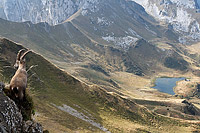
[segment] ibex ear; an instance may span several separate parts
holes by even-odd
[[[33,51],[29,50],[27,51],[20,57],[20,61],[25,61],[25,56],[29,53]]]

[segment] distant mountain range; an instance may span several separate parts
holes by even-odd
[[[51,25],[55,25],[60,24],[70,18],[73,18],[80,15],[87,19],[82,23],[88,22],[93,30],[97,32],[101,31],[101,37],[102,39],[110,42],[114,42],[118,45],[128,44],[135,41],[136,38],[144,37],[146,35],[141,35],[140,28],[143,34],[148,34],[148,36],[153,37],[162,36],[158,29],[160,29],[160,27],[151,26],[154,25],[167,26],[166,28],[176,31],[176,33],[180,35],[177,39],[181,43],[188,43],[196,41],[200,38],[200,29],[199,24],[200,20],[199,15],[199,0],[131,0],[127,1],[123,0],[108,1],[100,0],[58,0],[54,1],[42,0],[15,0],[11,1],[7,0],[0,1],[0,17],[7,20],[17,22],[21,22],[30,21],[35,24],[35,23],[46,22]],[[120,32],[116,31],[116,27],[114,28],[112,27],[117,25]],[[134,1],[141,5],[142,7],[133,2]],[[124,23],[128,18],[129,22]],[[98,26],[102,26],[100,30]],[[134,29],[131,24],[135,26]],[[152,17],[148,16],[149,13]],[[126,29],[123,28],[126,26]],[[124,11],[120,10],[123,9]]]
[[[35,52],[27,57],[28,66],[35,65],[39,67],[33,70],[31,80],[29,84],[32,93],[39,113],[39,118],[43,125],[53,132],[65,131],[69,132],[76,131],[95,131],[128,132],[154,132],[158,131],[165,132],[172,132],[177,129],[181,132],[186,130],[191,131],[195,131],[199,129],[199,125],[195,123],[183,125],[179,122],[168,117],[174,117],[189,120],[199,120],[199,110],[191,103],[177,97],[161,93],[151,88],[154,78],[158,76],[168,75],[173,77],[185,74],[185,77],[194,76],[200,76],[200,55],[196,45],[190,48],[190,45],[199,41],[200,35],[200,16],[199,1],[194,0],[104,0],[0,0],[0,79],[8,82],[15,69],[3,66],[11,66],[15,59],[16,54],[18,50],[24,47],[31,49]],[[135,127],[135,122],[140,124],[141,128]],[[13,42],[21,43],[24,46],[17,45]],[[123,125],[128,122],[129,127]],[[59,125],[58,130],[53,127]],[[52,115],[52,110],[57,113]],[[53,65],[51,63],[55,64],[59,69]],[[197,112],[197,116],[193,115]]]
[[[191,41],[198,41],[200,37],[200,25],[199,27],[200,19],[200,7],[199,5],[200,1],[198,0],[132,0],[140,4],[144,7],[147,12],[159,21],[164,22],[169,25],[169,27],[173,28],[176,32],[180,33],[179,42],[182,43],[187,43]]]
[[[150,75],[164,68],[171,68],[177,70],[185,71],[190,67],[181,54],[176,48],[170,49],[161,48],[156,46],[157,44],[162,43],[175,47],[175,44],[179,42],[182,35],[181,33],[176,31],[170,24],[163,24],[151,15],[148,14],[142,6],[133,1],[118,0],[84,1],[73,1],[73,11],[69,13],[68,10],[62,8],[70,6],[64,1],[57,0],[53,6],[51,1],[38,4],[36,1],[27,1],[21,2],[16,0],[12,2],[8,1],[0,2],[3,6],[1,15],[7,13],[6,18],[9,20],[0,19],[0,34],[2,37],[6,37],[22,44],[28,48],[32,49],[44,56],[59,67],[76,75],[73,70],[78,71],[78,76],[87,77],[81,69],[91,69],[99,72],[108,73],[114,71],[121,71],[130,72],[139,75]],[[48,5],[48,3],[52,5],[52,9],[48,8],[50,13],[54,12],[54,17],[48,14],[49,20],[36,19],[38,14],[42,18],[41,13],[46,10],[43,6],[41,11],[36,9],[43,5]],[[16,6],[14,10],[8,9],[14,5],[18,5],[20,10],[25,10],[19,12]],[[67,13],[58,12],[63,9]],[[56,13],[60,13],[67,16],[61,16]],[[19,22],[12,22],[7,20],[17,21]],[[78,2],[80,6],[75,6]],[[30,10],[34,8],[34,12]],[[23,19],[26,15],[27,19]],[[26,22],[21,21],[30,20]]]
[[[77,1],[71,0],[56,0],[51,1],[47,0],[33,0],[35,1],[29,0],[14,0],[10,1],[8,0],[4,0],[0,2],[0,17],[11,21],[17,22],[21,22],[30,21],[33,23],[46,22],[50,24],[51,25],[56,25],[64,21],[80,9],[80,8],[85,10],[88,9],[93,9],[96,4],[98,3],[97,0],[75,0]]]

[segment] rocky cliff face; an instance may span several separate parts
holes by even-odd
[[[1,101],[0,108],[1,112],[0,117],[1,121],[0,126],[0,131],[4,133],[5,132],[21,132],[22,123],[23,119],[21,114],[20,114],[18,109],[14,102],[4,95],[2,90],[3,88],[3,86],[1,86],[0,95],[0,103]]]
[[[52,1],[46,0],[33,0],[35,1],[29,0],[11,0],[13,1],[8,0],[4,0],[0,2],[0,18],[1,18],[12,21],[17,22],[31,21],[33,23],[46,22],[52,25],[55,25],[61,23],[75,13],[78,9],[82,8],[83,9],[88,9],[86,8],[94,9],[94,3],[97,3],[97,0],[75,0],[77,1],[71,0],[50,0]]]
[[[199,5],[200,1],[198,0],[132,0],[143,6],[147,12],[158,20],[164,22],[169,25],[169,28],[172,28],[181,35],[179,38],[179,42],[183,43],[187,43],[193,41],[198,41],[200,36],[199,15]]]
[[[2,90],[4,86],[3,83],[0,83],[0,118],[0,132],[3,133],[8,133],[6,132],[13,133],[22,133],[20,132],[26,133],[35,132],[40,133],[44,132],[42,130],[42,126],[38,123],[36,123],[32,121],[23,121],[23,118],[18,108],[15,103],[11,99],[6,96],[5,95]]]
[[[71,17],[76,16],[77,13],[83,15],[83,16],[90,15],[95,12],[96,12],[100,9],[102,5],[108,5],[110,1],[88,0],[50,0],[52,1],[46,0],[11,0],[13,1],[5,0],[0,1],[0,17],[7,20],[17,22],[21,22],[30,21],[35,24],[35,23],[46,22],[51,25],[56,25],[61,23]],[[143,6],[146,11],[160,22],[164,22],[168,25],[169,29],[173,29],[174,30],[181,35],[178,39],[180,43],[186,43],[196,41],[198,41],[200,37],[200,24],[199,26],[200,19],[199,15],[200,10],[199,6],[200,2],[199,0],[130,0],[134,1]],[[130,15],[129,14],[129,18],[136,18],[139,22],[141,18],[137,18],[137,13],[131,11],[135,9],[139,9],[138,5],[130,9],[130,2],[129,5],[124,4],[124,0],[120,1],[116,1],[112,3],[120,3],[122,7],[124,7]],[[99,25],[108,26],[113,24],[113,22],[106,19],[112,11],[110,13],[106,13],[106,16],[102,15],[105,11],[100,11],[102,12],[98,15],[97,22]],[[103,36],[103,39],[110,41],[120,40],[124,43],[134,42],[136,38],[132,38],[129,36],[119,38],[115,38],[111,36]],[[144,15],[144,11],[138,11],[139,15]],[[112,4],[109,8],[114,9],[116,4]],[[134,34],[136,34],[134,30],[128,29]],[[114,17],[120,15],[119,13],[111,16]],[[94,20],[91,18],[90,23],[92,24]],[[132,17],[133,12],[136,16]],[[155,34],[155,31],[151,33]],[[141,23],[141,25],[145,25]],[[150,30],[152,29],[148,27]]]

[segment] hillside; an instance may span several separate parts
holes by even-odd
[[[161,131],[169,132],[174,130],[183,131],[193,131],[198,130],[196,123],[183,123],[179,121],[152,113],[147,109],[137,104],[133,101],[122,97],[114,93],[108,93],[103,89],[95,85],[89,86],[75,78],[65,72],[60,70],[41,56],[34,53],[32,53],[27,56],[28,68],[32,65],[38,65],[37,67],[32,69],[29,73],[29,79],[28,81],[29,85],[28,89],[34,100],[36,113],[35,118],[42,124],[44,128],[52,132],[77,131],[101,132],[102,131],[120,132],[125,131],[135,132],[146,131]],[[23,47],[5,39],[1,39],[0,44],[1,53],[0,57],[1,81],[8,82],[13,74],[15,70],[11,67],[14,62],[17,51]],[[129,126],[125,126],[119,123],[125,123]],[[193,125],[191,129],[191,124]]]
[[[24,47],[35,51],[27,56],[28,67],[35,65],[29,72],[29,93],[33,98],[35,105],[35,119],[41,123],[45,128],[51,132],[171,132],[198,132],[200,116],[199,97],[200,64],[199,44],[190,44],[198,41],[199,35],[199,13],[198,0],[186,0],[182,1],[172,0],[73,0],[57,0],[53,1],[45,0],[17,0],[13,1],[5,0],[0,3],[0,49],[0,80],[7,84],[15,71],[11,66],[14,62],[17,51]],[[183,77],[187,80],[178,82],[178,86],[174,88],[176,95],[171,95],[157,91],[156,89],[152,88],[156,79],[161,77]]]
[[[106,86],[112,86],[109,81],[109,73],[118,71],[127,72],[133,73],[139,75],[146,75],[150,76],[156,72],[164,71],[164,69],[169,68],[184,71],[191,67],[184,61],[185,59],[180,55],[180,51],[176,51],[176,44],[170,44],[174,46],[170,49],[160,48],[155,46],[157,42],[150,43],[152,42],[142,39],[140,39],[134,42],[130,42],[129,46],[123,45],[126,47],[117,46],[111,42],[106,42],[102,44],[97,42],[97,38],[93,39],[84,33],[78,27],[74,26],[79,17],[75,18],[75,19],[56,26],[51,26],[45,23],[33,24],[29,22],[21,23],[10,22],[5,20],[0,19],[0,34],[1,36],[9,38],[14,41],[21,43],[26,47],[32,49],[45,57],[50,61],[55,64],[60,68],[68,72],[77,77],[77,76],[86,82],[91,83],[89,82],[95,83],[100,82],[100,85],[106,84]],[[171,66],[170,63],[177,60],[183,60],[175,66]],[[92,76],[95,81],[90,81],[89,77],[92,75],[97,75],[96,77]],[[103,78],[99,79],[100,74],[102,78],[102,72],[104,73]],[[181,65],[183,68],[176,67]],[[173,61],[170,60],[174,57]],[[87,75],[88,72],[90,76]]]
[[[179,48],[178,39],[181,35],[167,24],[162,24],[146,12],[145,8],[133,1],[118,0],[98,1],[84,1],[80,0],[76,1],[72,1],[68,3],[68,9],[66,6],[67,2],[58,0],[54,7],[60,6],[59,10],[52,8],[53,3],[46,3],[45,8],[40,3],[36,9],[35,7],[33,12],[29,12],[21,13],[19,9],[24,6],[23,10],[28,10],[30,0],[26,3],[18,2],[19,7],[15,8],[17,15],[12,17],[12,10],[10,10],[12,3],[6,2],[6,4],[2,6],[2,10],[8,13],[7,20],[2,19],[0,19],[0,36],[8,38],[16,42],[20,43],[27,48],[32,49],[43,56],[51,62],[55,64],[60,68],[89,84],[96,84],[106,89],[107,90],[116,91],[120,88],[119,83],[110,76],[114,73],[119,72],[125,72],[149,78],[149,79],[160,74],[173,71],[175,73],[184,73],[196,71],[198,65]],[[52,16],[51,20],[44,22],[40,19],[45,16],[41,16],[42,12],[47,16],[42,9],[46,9],[47,7],[56,16]],[[37,22],[33,22],[32,18],[36,14],[38,14]],[[59,15],[64,10],[67,12],[65,16]],[[34,6],[38,3],[32,3]],[[16,21],[18,22],[12,22],[8,20]],[[22,17],[28,17],[26,19]],[[19,21],[14,19],[20,19]]]

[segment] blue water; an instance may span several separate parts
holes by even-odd
[[[173,95],[175,94],[173,90],[173,89],[176,85],[176,82],[182,80],[186,79],[184,78],[158,78],[157,80],[156,78],[155,85],[153,88],[157,89],[161,92],[167,93]]]

